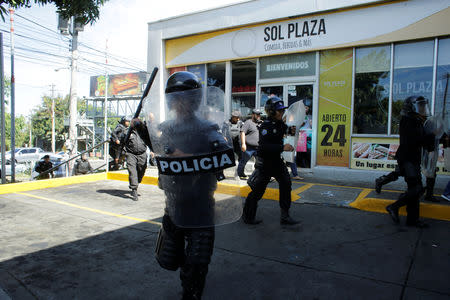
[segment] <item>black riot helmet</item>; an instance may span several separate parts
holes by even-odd
[[[125,116],[121,117],[121,118],[119,122],[120,124],[125,125],[125,122],[130,122],[130,118],[126,116]]]
[[[180,71],[173,74],[168,78],[165,91],[166,94],[174,92],[201,88],[201,84],[198,78],[195,74],[188,72],[184,71]]]
[[[303,103],[304,105],[309,107],[310,109],[312,105],[312,103],[311,99],[307,98],[306,97],[303,101]]]
[[[274,117],[276,112],[277,111],[286,109],[286,107],[284,105],[283,100],[276,96],[271,96],[266,102],[265,106],[265,110],[269,118],[270,117]]]
[[[170,110],[172,109],[173,103],[180,101],[184,101],[186,105],[186,109],[195,110],[199,107],[201,100],[201,85],[200,81],[196,75],[190,72],[181,71],[173,74],[169,77],[166,83],[165,91],[167,104]]]
[[[401,111],[401,116],[406,116],[412,114],[417,114],[425,117],[430,115],[428,105],[428,99],[427,99],[422,96],[411,96],[404,100],[404,102]]]

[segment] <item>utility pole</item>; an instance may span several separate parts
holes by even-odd
[[[77,47],[78,31],[75,30],[75,26],[72,26],[73,30],[72,32],[71,53],[71,72],[70,95],[70,99],[69,112],[70,116],[69,123],[69,139],[73,148],[70,151],[70,157],[76,155],[78,147],[77,138],[77,129],[76,125],[77,113],[77,64],[78,52]],[[74,164],[72,160],[69,164],[69,174],[72,174],[72,169]]]
[[[1,170],[6,170],[6,156],[5,154],[6,148],[5,141],[6,143],[5,132],[5,110],[4,87],[4,74],[3,69],[4,71],[3,50],[3,35],[0,31],[0,79],[1,81],[0,86],[1,114]],[[4,184],[6,183],[6,172],[1,172],[1,183]]]
[[[10,103],[11,113],[11,182],[14,183],[15,181],[15,87],[14,64],[14,37],[13,16],[14,10],[10,8],[9,10],[10,14],[10,31],[11,53],[11,99]]]
[[[55,85],[53,84],[50,85],[51,89],[52,105],[52,143],[52,152],[54,153],[56,152],[55,141],[55,108],[54,91]]]
[[[30,114],[30,130],[29,134],[30,132],[29,139],[29,147],[33,147],[32,140],[32,117]]]
[[[71,54],[71,66],[70,64],[71,72],[70,94],[69,115],[69,135],[70,153],[70,157],[76,155],[78,149],[77,126],[76,128],[77,118],[77,66],[78,52],[77,48],[78,40],[78,32],[83,30],[83,24],[76,21],[76,16],[73,16],[69,19],[65,19],[59,16],[58,28],[61,34],[66,35],[70,35],[72,36],[70,48]],[[72,160],[69,164],[69,174],[73,173],[72,172],[74,161]]]
[[[108,76],[107,63],[108,65],[107,50],[108,50],[107,43],[108,42],[106,39],[105,56],[105,64],[106,62],[105,69],[105,90],[104,111],[104,141],[108,140],[107,139],[107,107],[108,87]],[[106,172],[110,171],[109,170],[108,155],[109,145],[110,144],[106,143],[105,142],[104,147],[105,168]]]

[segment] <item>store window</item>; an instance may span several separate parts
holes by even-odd
[[[437,66],[436,89],[435,108],[434,110],[436,115],[442,115],[444,110],[444,106],[445,104],[446,120],[448,123],[450,120],[449,116],[450,112],[449,93],[449,85],[450,77],[449,79],[450,69],[450,38],[446,38],[444,39],[440,39],[438,43],[438,55]],[[447,93],[447,95],[444,94]]]
[[[378,47],[369,47],[356,49],[355,83],[354,94],[353,133],[358,134],[388,134],[389,95],[390,77],[390,46],[380,46]]]
[[[213,86],[218,87],[224,91],[225,91],[225,63],[212,63],[207,65],[207,85],[209,86]]]
[[[408,97],[414,95],[419,95],[429,99],[431,103],[432,95],[433,63],[434,40],[397,44],[394,47],[394,64],[392,94],[392,107],[391,134],[399,134],[400,113],[404,100]]]
[[[274,96],[279,97],[277,98],[283,99],[283,85],[272,85],[270,86],[261,86],[260,95],[260,106],[263,110],[268,99]]]
[[[234,61],[231,63],[232,73],[232,86],[231,111],[238,110],[243,117],[251,115],[251,111],[255,108],[256,86],[256,60],[243,60],[241,61]]]
[[[207,87],[212,86],[220,88],[224,93],[225,89],[225,63],[212,63],[207,65]],[[209,95],[206,96],[207,101],[207,105],[212,106],[219,110],[223,112],[224,110],[224,99],[218,102],[216,98]]]

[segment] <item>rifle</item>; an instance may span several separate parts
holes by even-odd
[[[144,99],[146,98],[152,85],[157,73],[158,69],[156,66],[153,70],[146,87],[144,91],[139,104],[133,117],[133,119],[139,117],[140,113],[142,109]],[[127,134],[125,138],[123,143],[121,145],[119,158],[122,154],[122,152],[124,147],[127,143],[130,137],[132,130],[131,123],[128,129]],[[151,151],[153,152],[151,141],[149,140],[150,144],[148,145]]]

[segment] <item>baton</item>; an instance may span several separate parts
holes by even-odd
[[[158,69],[156,66],[153,70],[146,87],[141,98],[140,102],[134,115],[133,119],[139,117],[140,113],[142,109],[144,99],[146,98],[152,85],[157,73]],[[127,134],[122,145],[121,145],[119,157],[123,154],[122,153],[124,147],[127,143],[131,134],[132,128],[130,123],[130,125],[128,129]],[[149,147],[152,152],[153,152],[151,141],[152,140],[148,140],[150,141]]]

